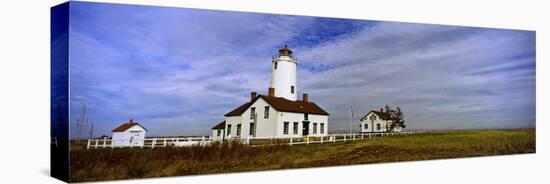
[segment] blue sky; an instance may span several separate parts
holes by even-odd
[[[349,105],[352,104],[357,115],[354,119],[355,127],[363,114],[386,105],[399,105],[405,113],[408,129],[462,129],[535,127],[535,32],[527,31],[357,20],[175,8],[72,2],[70,13],[70,72],[72,136],[81,101],[89,102],[88,118],[95,123],[96,136],[103,134],[111,135],[110,130],[131,118],[148,128],[150,135],[204,135],[209,133],[211,127],[223,120],[223,114],[247,101],[251,91],[266,93],[271,75],[271,56],[287,43],[294,52],[298,60],[298,93],[308,92],[312,100],[329,112],[329,131],[337,131],[348,127]]]

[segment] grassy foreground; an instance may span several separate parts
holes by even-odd
[[[75,145],[70,151],[70,182],[140,178],[233,172],[328,166],[403,161],[482,156],[529,153],[535,153],[536,148],[535,139],[535,129],[527,129],[525,130],[488,130],[437,132],[405,136],[381,137],[351,142],[305,145],[258,147],[250,147],[234,143],[204,147],[160,148],[150,149],[93,149],[87,150]]]

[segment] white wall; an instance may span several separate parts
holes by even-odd
[[[224,136],[225,131],[222,129],[212,129],[211,132],[211,138],[214,140],[222,140]],[[220,135],[218,137],[218,131],[220,131]]]
[[[362,124],[361,131],[362,132],[385,132],[386,130],[387,125],[388,127],[387,121],[378,119],[373,121],[369,120],[366,119],[366,120],[361,121],[361,126]],[[377,124],[380,124],[380,129],[377,129]],[[365,128],[366,127],[368,128]]]
[[[253,137],[249,135],[250,127],[250,123],[254,121],[250,118],[251,107],[255,107],[257,116],[256,129],[256,137],[267,138],[267,137],[274,138],[297,136],[302,136],[302,122],[304,119],[304,115],[300,113],[282,112],[277,111],[264,100],[260,98],[248,109],[240,116],[236,116],[226,117],[226,134],[228,125],[231,125],[231,134],[226,136],[226,138],[235,138],[239,137],[242,138]],[[309,136],[315,136],[326,135],[328,131],[328,116],[322,115],[309,114]],[[283,133],[284,121],[289,121],[289,135],[284,135]],[[293,134],[293,122],[299,122],[298,127],[299,129],[298,134]],[[264,110],[265,106],[270,106],[269,111],[269,118],[264,118],[265,113]],[[237,137],[236,133],[238,124],[241,124],[241,135]],[[317,133],[313,134],[313,123],[317,123]],[[320,134],[320,123],[324,123],[324,133]]]
[[[278,117],[277,116],[277,111],[270,105],[264,100],[260,98],[250,107],[256,107],[257,120],[256,127],[256,137],[273,137],[275,133],[274,128],[276,127],[275,122]],[[250,118],[250,108],[242,115],[244,116],[243,120],[245,120],[246,124],[246,128],[247,133],[245,137],[249,137],[248,132],[250,129],[249,123],[254,121]],[[265,118],[265,109],[264,111],[265,106],[269,106],[269,114],[268,118]]]
[[[231,135],[227,136],[227,138],[234,138],[238,137],[243,138],[252,137],[252,135],[249,135],[250,127],[250,123],[254,122],[254,120],[250,119],[251,115],[251,108],[254,107],[256,108],[255,112],[257,117],[256,128],[256,137],[273,137],[275,134],[274,127],[275,129],[275,123],[276,115],[277,111],[272,107],[264,100],[260,98],[253,103],[241,116],[226,117],[226,129],[227,125],[231,124],[232,128]],[[264,110],[265,106],[269,106],[269,118],[264,118],[265,113]],[[237,131],[237,124],[241,124],[241,135],[239,136],[236,135]]]
[[[275,96],[285,98],[296,102],[298,93],[297,90],[298,89],[297,82],[297,62],[292,59],[291,57],[287,56],[282,56],[273,60],[272,65],[272,77],[270,87],[275,88]],[[290,86],[294,86],[294,93],[291,93]],[[277,69],[274,69],[275,62],[277,62]]]
[[[119,146],[142,146],[144,145],[144,141],[146,134],[146,130],[142,128],[142,127],[138,125],[134,125],[123,132],[113,132],[112,139],[112,146],[116,147]]]
[[[279,112],[277,121],[276,125],[276,137],[295,137],[302,136],[303,131],[302,130],[304,118],[304,114],[300,113],[284,112]],[[316,136],[327,135],[328,129],[328,116],[324,115],[309,114],[308,118],[309,122],[309,136]],[[287,135],[284,134],[284,122],[289,122],[289,129]],[[294,135],[294,128],[293,126],[294,122],[298,122],[298,133]],[[320,123],[324,123],[324,132],[322,135],[320,132]],[[314,134],[313,127],[313,123],[317,123],[317,132]]]
[[[236,137],[237,124],[241,124],[243,117],[239,116],[231,116],[229,117],[225,117],[226,124],[225,127],[225,138],[231,138]],[[230,130],[231,128],[230,134],[228,134],[229,130],[229,126],[231,126]]]

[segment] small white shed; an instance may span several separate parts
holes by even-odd
[[[144,141],[147,129],[146,130],[143,126],[136,122],[131,119],[130,118],[129,122],[124,123],[118,127],[112,130],[113,134],[112,139],[112,146],[115,147],[123,147],[138,146],[142,146],[144,145]]]
[[[225,133],[225,125],[226,121],[222,121],[222,122],[218,124],[212,128],[212,133],[211,138],[215,141],[222,141],[224,139]]]

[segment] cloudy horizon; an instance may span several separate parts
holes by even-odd
[[[330,133],[349,129],[349,105],[353,106],[355,114],[353,127],[358,131],[359,119],[368,112],[388,105],[401,107],[404,112],[407,129],[426,130],[535,128],[535,31],[528,31],[364,20],[358,20],[177,8],[80,2],[71,2],[70,17],[70,111],[71,135],[75,135],[75,123],[80,111],[80,102],[88,102],[88,120],[94,122],[95,136],[111,134],[111,130],[132,118],[149,129],[148,136],[193,135],[209,135],[210,128],[224,120],[223,115],[249,100],[251,90],[266,94],[271,75],[271,58],[286,43],[298,59],[298,94],[308,93],[311,100],[330,113],[328,125]]]

